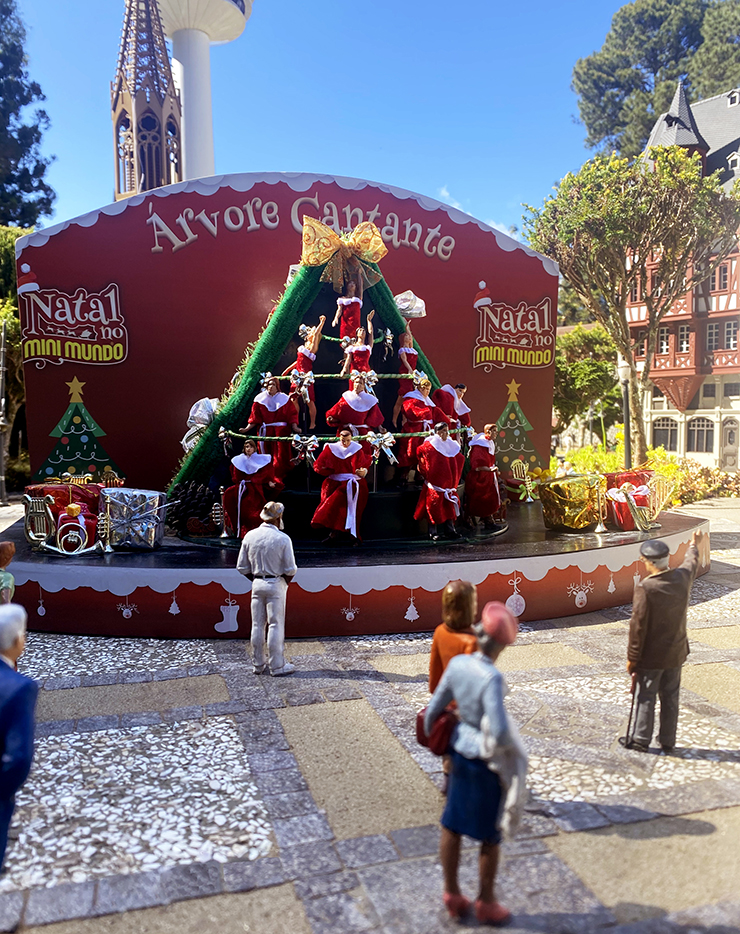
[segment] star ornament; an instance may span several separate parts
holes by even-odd
[[[82,403],[82,388],[87,384],[82,382],[75,376],[72,381],[65,383],[69,387],[70,399],[70,403]]]
[[[518,393],[521,383],[517,383],[513,378],[510,383],[505,385],[509,394],[508,401],[518,401]]]

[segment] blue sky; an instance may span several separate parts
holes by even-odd
[[[571,0],[566,4],[488,0],[442,3],[437,0],[344,0],[254,0],[252,15],[238,41],[211,49],[216,172],[265,171],[306,171],[365,178],[416,191],[454,205],[502,229],[521,224],[522,201],[538,205],[564,173],[577,169],[589,155],[583,144],[585,129],[576,123],[577,103],[569,85],[574,61],[600,47],[619,4],[613,0]],[[42,85],[52,126],[44,136],[43,152],[57,155],[48,177],[58,195],[54,215],[45,226],[81,214],[112,201],[113,167],[110,85],[114,75],[124,9],[124,0],[19,0],[18,7],[28,29],[29,74]]]

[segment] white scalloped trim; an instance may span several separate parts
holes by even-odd
[[[43,246],[52,237],[71,226],[89,227],[94,225],[101,214],[112,216],[123,213],[128,207],[140,205],[149,198],[163,198],[184,192],[209,196],[224,186],[240,192],[246,192],[259,183],[276,184],[284,182],[294,191],[304,193],[318,182],[335,183],[344,190],[361,190],[367,187],[377,189],[402,200],[414,200],[424,211],[444,210],[452,222],[459,225],[474,223],[481,231],[493,234],[500,249],[506,252],[521,250],[530,256],[539,259],[547,273],[558,277],[559,269],[555,262],[468,214],[429,197],[382,183],[342,176],[319,175],[310,173],[269,172],[265,173],[239,173],[189,180],[129,197],[81,216],[19,238],[16,242],[16,256],[19,257],[24,248]]]
[[[428,565],[397,565],[350,567],[300,568],[294,580],[305,592],[318,593],[332,586],[340,586],[349,594],[360,595],[397,586],[434,592],[441,591],[451,579],[466,579],[477,585],[483,583],[490,575],[518,573],[529,582],[541,581],[552,568],[563,570],[571,567],[588,574],[603,566],[613,574],[639,561],[639,542],[620,546],[592,549],[553,556],[543,556],[472,562],[444,562]],[[220,584],[228,594],[245,594],[251,590],[251,583],[236,570],[216,571],[198,568],[156,569],[70,565],[60,558],[58,567],[22,562],[12,563],[16,586],[35,581],[45,590],[52,593],[86,587],[120,596],[131,595],[137,588],[147,587],[158,593],[170,593],[183,584],[192,583],[202,586],[212,583]],[[682,545],[691,541],[694,529],[664,537],[673,555]],[[708,521],[699,526],[708,531]]]

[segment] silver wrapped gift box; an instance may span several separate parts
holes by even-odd
[[[160,546],[164,536],[166,509],[166,494],[162,492],[127,488],[104,488],[100,495],[100,515],[110,515],[110,545],[115,549],[129,548],[150,550]]]

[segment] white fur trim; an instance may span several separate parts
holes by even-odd
[[[470,446],[479,446],[487,448],[492,457],[495,455],[495,446],[493,440],[486,439],[485,434],[479,431],[470,442]]]
[[[417,389],[416,389],[404,394],[403,398],[406,399],[411,398],[416,399],[423,402],[431,408],[434,407],[435,404],[431,398],[431,395],[426,397]]]
[[[353,390],[347,390],[342,395],[342,399],[355,410],[361,412],[367,412],[374,406],[378,404],[377,398],[373,395],[365,391],[358,393]]]
[[[309,351],[305,345],[301,345],[298,349],[298,354],[302,354],[312,361],[315,361],[316,357],[316,354]]]
[[[270,455],[256,453],[250,456],[241,453],[231,459],[231,463],[240,471],[248,475],[254,474],[259,470],[270,464],[272,459]]]
[[[441,387],[441,390],[447,393],[453,397],[454,409],[457,415],[461,415],[469,413],[471,410],[457,395],[455,388],[450,384],[446,384]]]
[[[345,449],[339,441],[327,443],[325,447],[329,448],[334,455],[341,459],[346,459],[362,449],[361,444],[353,440]]]
[[[459,443],[450,437],[444,442],[439,435],[435,434],[428,439],[430,444],[439,453],[446,457],[451,458],[455,457],[461,450]]]
[[[266,389],[255,396],[254,401],[263,405],[271,412],[275,412],[289,401],[289,397],[284,393],[279,391],[275,395],[271,396]]]
[[[411,347],[400,347],[398,350],[398,355],[405,354],[412,354],[418,356],[418,351]]]
[[[357,302],[362,308],[362,300],[358,297],[348,298],[350,297],[339,297],[336,304],[347,305]]]

